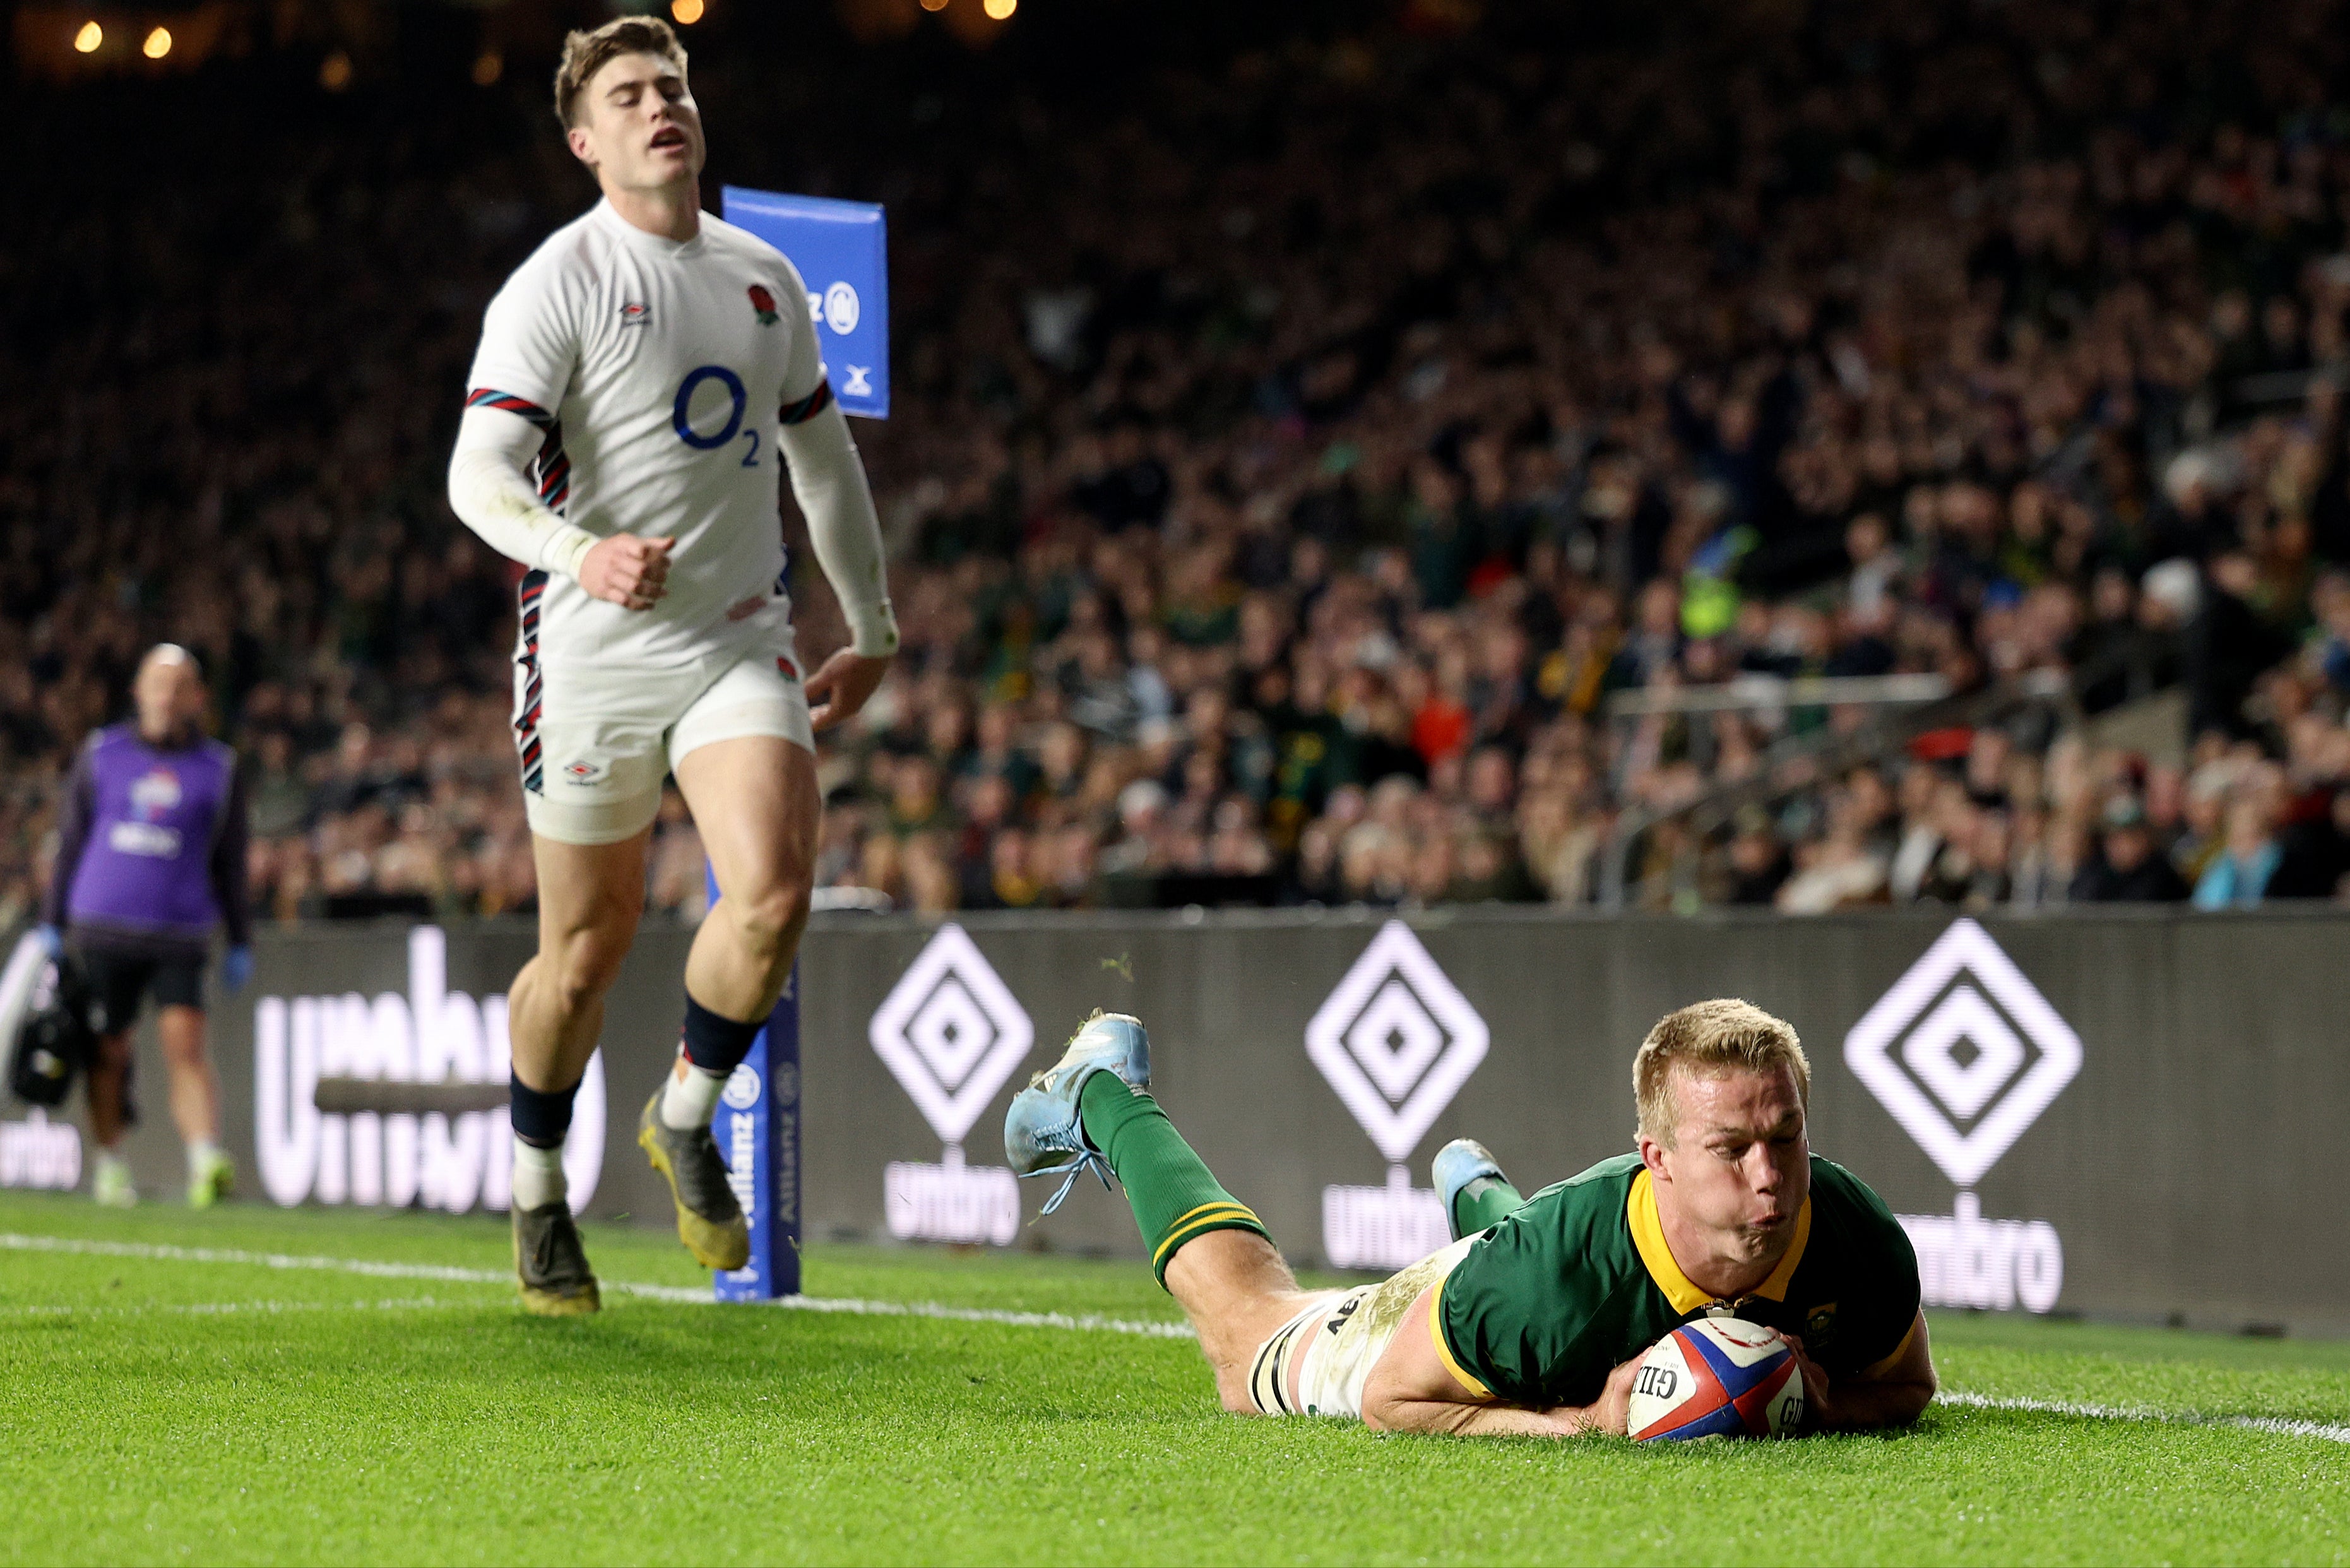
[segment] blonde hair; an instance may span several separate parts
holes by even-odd
[[[1654,1026],[1637,1051],[1633,1072],[1639,1132],[1669,1148],[1674,1146],[1679,1115],[1670,1083],[1670,1071],[1677,1064],[1701,1075],[1742,1071],[1766,1073],[1783,1066],[1793,1076],[1800,1101],[1807,1107],[1811,1069],[1794,1029],[1783,1021],[1740,999],[1716,999],[1695,1003],[1668,1014]]]
[[[567,130],[576,124],[579,99],[590,79],[609,61],[625,54],[649,53],[672,63],[681,75],[687,68],[687,54],[669,23],[656,16],[624,16],[592,29],[568,32],[554,83],[555,109],[559,120]]]

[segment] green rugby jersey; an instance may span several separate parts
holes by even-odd
[[[1534,1408],[1587,1405],[1598,1397],[1611,1370],[1717,1303],[1683,1275],[1664,1241],[1648,1172],[1637,1154],[1623,1154],[1541,1191],[1485,1233],[1439,1286],[1430,1318],[1438,1350],[1450,1369],[1470,1390]],[[1850,1375],[1885,1361],[1902,1347],[1920,1305],[1919,1276],[1910,1241],[1879,1198],[1856,1177],[1827,1159],[1813,1156],[1810,1189],[1786,1256],[1756,1293],[1735,1303],[1737,1316],[1803,1335],[1806,1350],[1832,1376]]]

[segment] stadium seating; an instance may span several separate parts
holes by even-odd
[[[888,202],[902,342],[894,419],[859,431],[893,546],[906,655],[863,722],[829,745],[821,881],[921,909],[1181,902],[1538,900],[1815,910],[1925,898],[1979,907],[2194,895],[2208,907],[2334,893],[2350,864],[2350,513],[2341,418],[2350,157],[2331,123],[2296,118],[2338,30],[2314,3],[2235,9],[2198,0],[2090,17],[2064,6],[1969,12],[1968,47],[1947,47],[1937,9],[1892,5],[1776,34],[1545,52],[1550,8],[1456,37],[1381,32],[1156,72],[1106,104],[1042,78],[975,104],[893,78],[792,88],[713,54],[697,86],[747,179]],[[166,184],[36,188],[8,254],[0,317],[22,373],[0,391],[0,915],[32,897],[57,777],[149,640],[172,636],[207,656],[223,722],[256,767],[255,886],[274,916],[526,910],[533,880],[504,725],[508,570],[447,514],[439,483],[481,306],[535,238],[588,200],[527,82],[452,100],[423,127],[360,95],[293,139],[238,99],[256,64],[155,89],[62,93],[36,138],[133,134],[201,106],[221,129]],[[1771,680],[1934,677],[1915,723],[1856,701],[1790,701]],[[691,821],[672,800],[651,870],[655,905],[693,914],[703,880]],[[819,577],[801,566],[804,646],[839,635]],[[2223,42],[2251,64],[2241,81],[2194,74]]]

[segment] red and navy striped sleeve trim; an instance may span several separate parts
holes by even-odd
[[[534,468],[541,504],[560,514],[567,502],[571,468],[570,461],[562,445],[562,434],[559,424],[549,424]]]
[[[491,408],[516,413],[543,428],[555,424],[555,417],[546,410],[518,396],[493,389],[484,388],[470,391],[465,403],[466,408]]]
[[[563,448],[560,423],[550,412],[518,396],[485,387],[469,392],[466,408],[493,408],[519,414],[546,432],[533,470],[539,497],[543,504],[560,514],[568,499],[570,462]]]
[[[520,645],[515,659],[523,673],[513,724],[524,790],[536,794],[543,793],[543,746],[538,731],[543,703],[543,675],[539,661],[539,632],[542,606],[548,573],[539,568],[524,575],[517,590]]]
[[[778,412],[781,423],[787,426],[804,423],[819,413],[833,401],[833,394],[827,379],[820,381],[817,387],[803,400],[785,403]]]

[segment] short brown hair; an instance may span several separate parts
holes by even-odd
[[[1768,1072],[1783,1066],[1793,1075],[1800,1101],[1807,1107],[1811,1068],[1794,1028],[1785,1022],[1740,999],[1717,999],[1691,1004],[1667,1015],[1653,1027],[1637,1052],[1633,1070],[1639,1131],[1668,1147],[1673,1147],[1679,1116],[1669,1083],[1670,1068],[1680,1064],[1700,1073],[1740,1071]]]
[[[591,30],[573,31],[567,36],[554,86],[556,113],[567,130],[575,125],[578,100],[587,85],[604,66],[620,55],[648,53],[671,62],[682,75],[687,67],[687,54],[669,23],[656,16],[626,16],[613,19]]]

